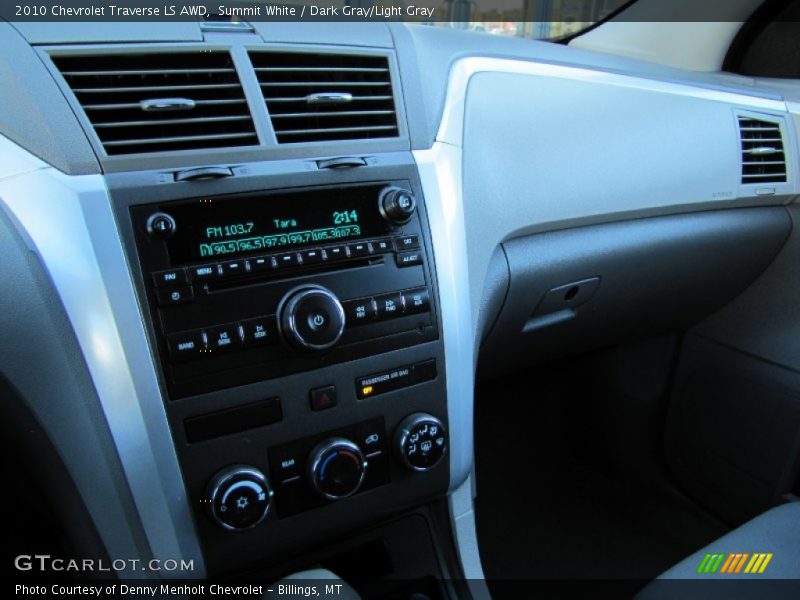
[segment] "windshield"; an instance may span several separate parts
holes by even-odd
[[[631,4],[629,0],[444,0],[436,12],[440,15],[447,15],[449,21],[436,23],[436,25],[445,26],[498,35],[504,35],[544,40],[555,40],[577,34],[608,18],[626,4]]]
[[[380,20],[403,21],[422,25],[455,28],[474,32],[546,40],[556,40],[575,35],[610,17],[626,4],[632,4],[633,0],[321,0],[294,0],[288,3],[308,10],[302,11],[302,19],[322,21],[349,20]],[[245,10],[240,13],[230,9],[218,16],[235,20],[247,20],[253,16]],[[237,4],[246,5],[250,3],[259,6],[265,3],[261,0],[246,0]],[[274,1],[266,4],[280,4]]]

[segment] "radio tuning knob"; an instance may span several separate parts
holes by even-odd
[[[404,224],[410,221],[416,209],[416,201],[412,193],[405,189],[391,186],[383,189],[379,196],[379,210],[382,216],[388,221],[395,224]]]
[[[331,347],[341,338],[345,324],[345,314],[341,301],[329,290],[319,285],[309,285],[290,291],[280,303],[278,309],[280,330],[287,342],[298,349],[307,350],[325,350]]]

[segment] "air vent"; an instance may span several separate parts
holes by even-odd
[[[786,171],[786,161],[780,127],[778,123],[759,120],[748,117],[738,116],[741,145],[742,167],[742,184],[751,184],[782,183],[787,182]]]
[[[229,54],[225,52],[201,52],[196,53],[81,56],[52,56],[53,60],[85,111],[107,153],[113,155],[256,145],[258,140],[241,85]]]
[[[388,59],[384,56],[267,52],[252,52],[251,57],[279,143],[291,143],[382,138],[399,136]]]

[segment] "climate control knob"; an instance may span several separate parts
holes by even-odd
[[[273,493],[265,475],[257,469],[246,465],[235,465],[224,469],[214,476],[207,487],[206,500],[208,511],[212,519],[223,528],[232,531],[245,530],[257,526],[268,514]]]
[[[442,422],[434,416],[424,413],[415,413],[405,418],[398,427],[395,433],[395,451],[402,464],[411,470],[420,472],[427,471],[435,467],[441,460],[447,450],[447,432]]]
[[[379,196],[379,210],[382,216],[388,221],[395,224],[403,224],[408,222],[412,217],[416,209],[416,201],[413,195],[410,191],[397,187],[387,187],[382,190]]]
[[[345,314],[342,304],[333,292],[321,286],[311,285],[290,291],[279,305],[279,324],[283,335],[289,344],[299,349],[320,351],[332,347],[341,338],[345,324]]]
[[[366,474],[367,462],[360,448],[355,443],[345,438],[337,437],[325,440],[316,446],[311,452],[308,462],[308,476],[314,490],[323,497],[329,500],[339,500],[350,496],[356,493],[362,485]]]

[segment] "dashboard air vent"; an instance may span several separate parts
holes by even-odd
[[[276,52],[251,52],[251,57],[262,91],[276,136],[279,143],[291,143],[382,138],[399,136],[388,57],[378,56]]]
[[[197,52],[126,55],[52,56],[53,60],[83,108],[108,155],[160,152],[255,145],[258,140],[240,82],[230,56],[227,52]]]
[[[741,146],[742,168],[742,184],[751,184],[782,183],[787,182],[786,173],[786,161],[780,127],[778,123],[754,119],[749,117],[738,116]]]

